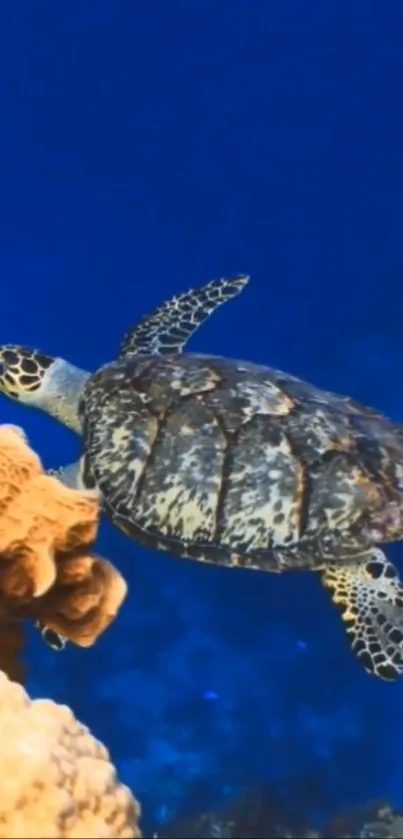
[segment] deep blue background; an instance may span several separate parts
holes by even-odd
[[[288,370],[329,389],[339,389],[402,419],[403,206],[402,3],[244,0],[112,0],[15,0],[0,7],[0,340],[36,345],[89,369],[112,357],[127,325],[169,295],[223,274],[250,270],[253,281],[241,297],[220,311],[192,341],[192,349],[244,357]],[[275,780],[314,815],[386,792],[402,803],[403,686],[382,684],[362,673],[349,651],[339,619],[313,575],[269,576],[204,567],[139,549],[104,524],[99,548],[119,565],[129,581],[130,593],[117,621],[94,649],[55,656],[35,636],[27,653],[31,668],[30,691],[66,702],[109,745],[122,777],[143,801],[146,824],[154,826],[180,812],[215,805],[262,778]],[[48,466],[75,458],[78,441],[50,419],[1,400],[1,421],[21,423]],[[403,560],[398,546],[390,554]]]

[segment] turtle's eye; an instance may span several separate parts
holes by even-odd
[[[67,642],[65,637],[61,635],[54,630],[47,626],[42,624],[38,620],[35,625],[39,630],[43,639],[48,646],[55,651],[62,651],[65,647]]]
[[[60,651],[64,649],[66,645],[66,640],[65,638],[48,627],[45,627],[42,631],[42,636],[45,642],[49,647],[55,651]]]

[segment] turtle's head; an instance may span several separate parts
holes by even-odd
[[[26,405],[44,410],[78,433],[81,433],[81,424],[78,417],[78,405],[81,394],[89,373],[78,368],[61,358],[47,355],[37,350],[18,345],[7,344],[0,346],[0,392],[12,399]]]
[[[0,392],[14,400],[35,406],[40,402],[41,392],[47,372],[54,363],[56,359],[33,349],[17,345],[7,344],[0,346]]]

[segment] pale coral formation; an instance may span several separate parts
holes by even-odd
[[[47,700],[31,700],[23,688],[0,673],[0,770],[1,786],[0,809],[0,839],[110,839],[129,839],[142,836],[138,824],[140,809],[138,803],[128,788],[119,782],[107,750],[75,717],[69,708]]]
[[[89,491],[73,490],[64,486],[55,478],[45,474],[40,459],[28,445],[24,432],[15,426],[1,425],[0,430],[0,633],[6,637],[10,655],[4,651],[0,662],[10,675],[17,677],[11,668],[12,653],[22,642],[19,636],[18,618],[29,617],[83,647],[92,645],[116,615],[126,593],[126,583],[113,565],[103,558],[93,555],[92,548],[98,530],[99,508],[95,494]],[[9,631],[12,623],[15,632],[2,633],[3,624]]]

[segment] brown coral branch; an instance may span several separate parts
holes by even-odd
[[[13,617],[4,617],[0,619],[0,670],[5,672],[14,681],[23,683],[25,676],[25,667],[21,657],[21,654],[26,642],[24,629],[20,620]]]
[[[42,597],[31,602],[28,615],[81,647],[91,646],[115,617],[126,592],[126,584],[111,563],[105,559],[92,555],[78,555],[64,556],[58,565],[58,574],[56,582]]]

